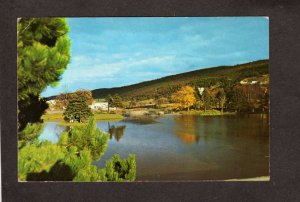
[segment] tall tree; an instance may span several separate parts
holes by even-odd
[[[206,111],[206,110],[211,108],[214,103],[214,98],[211,91],[207,88],[204,89],[206,90],[204,90],[201,98],[203,103],[204,109],[205,113]]]
[[[110,94],[106,96],[105,99],[108,104],[108,113],[110,110],[110,106],[111,106],[113,102],[113,98]]]
[[[85,122],[92,114],[91,110],[88,105],[85,97],[75,97],[71,100],[70,100],[68,105],[66,109],[63,114],[66,121],[76,120],[79,122]]]
[[[18,20],[17,29],[17,52],[18,56],[17,60],[18,92],[18,105],[19,109],[18,113],[18,117],[22,117],[22,123],[20,129],[24,128],[24,123],[31,121],[27,119],[26,115],[22,109],[27,108],[34,102],[37,100],[41,102],[39,105],[43,105],[42,101],[39,97],[41,92],[49,85],[56,85],[70,60],[70,40],[67,35],[69,28],[65,18],[22,18]]]
[[[226,94],[223,88],[221,88],[218,92],[216,96],[217,99],[219,103],[219,105],[221,109],[221,113],[223,114],[224,105],[226,101]]]
[[[190,86],[182,86],[177,92],[173,93],[171,97],[172,101],[178,104],[179,104],[180,109],[186,109],[186,107],[189,111],[189,109],[196,101],[194,88]]]
[[[122,104],[122,98],[117,94],[116,94],[112,97],[112,101],[111,106],[114,107],[118,108],[119,107],[123,107]]]
[[[232,109],[239,112],[243,110],[246,110],[248,105],[247,104],[247,99],[237,88],[233,88],[232,90],[228,92],[227,96],[226,107]]]

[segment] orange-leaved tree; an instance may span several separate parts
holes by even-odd
[[[190,86],[183,86],[176,92],[172,94],[171,99],[174,102],[178,104],[180,109],[186,109],[187,107],[188,111],[190,107],[193,106],[196,101],[194,88]]]

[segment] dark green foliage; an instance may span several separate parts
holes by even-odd
[[[247,101],[246,97],[244,97],[242,93],[236,89],[232,89],[231,91],[227,93],[227,97],[226,106],[227,108],[232,109],[239,112],[241,111],[245,111],[247,109],[248,105],[247,106]]]
[[[64,118],[67,121],[72,121],[85,122],[92,114],[91,110],[88,105],[87,103],[87,99],[84,97],[73,97],[69,102],[65,111],[63,112]]]
[[[19,131],[21,131],[25,128],[27,123],[31,123],[42,122],[41,117],[44,113],[45,111],[48,107],[48,105],[44,99],[37,97],[39,96],[29,95],[27,99],[25,100],[20,100],[18,103],[18,112],[19,110],[18,119],[18,125]]]
[[[210,90],[209,92],[207,88],[206,88],[203,93],[202,97],[201,98],[202,104],[203,102],[204,109],[205,111],[212,108],[212,107],[215,103],[215,99],[211,93]]]
[[[112,97],[112,101],[111,106],[114,107],[122,107],[122,98],[117,94],[116,94]]]
[[[115,154],[111,159],[107,161],[104,170],[102,170],[102,173],[105,173],[105,177],[104,179],[108,181],[134,181],[136,176],[136,164],[135,155],[130,154],[127,159],[122,160],[120,156],[121,155]]]
[[[109,93],[105,98],[105,100],[108,104],[108,111],[110,111],[110,108],[113,102],[113,98]]]

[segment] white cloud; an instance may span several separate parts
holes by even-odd
[[[194,46],[209,46],[223,38],[223,35],[214,36],[207,38],[206,38],[199,34],[194,34],[196,35],[188,35],[184,37],[185,42],[189,44],[189,47]]]
[[[114,77],[118,77],[122,74],[122,77],[126,77],[130,76],[148,78],[155,78],[154,76],[160,75],[160,73],[154,71],[156,67],[162,70],[169,68],[173,64],[175,57],[167,55],[165,56],[143,57],[145,58],[131,57],[127,58],[127,56],[122,54],[112,54],[109,59],[105,58],[110,56],[100,55],[94,57],[81,55],[72,57],[72,61],[63,76],[64,81],[69,83],[88,82],[92,83],[97,82],[112,81]],[[113,60],[118,57],[119,61],[118,62],[106,62],[111,60],[115,61]]]

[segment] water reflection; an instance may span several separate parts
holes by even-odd
[[[158,123],[158,119],[161,117],[158,116],[141,116],[137,117],[129,117],[123,120],[122,122],[134,123],[137,124],[142,125],[151,124]]]
[[[111,158],[114,154],[119,153],[123,158],[127,158],[128,154],[132,153],[136,154],[137,168],[137,180],[211,180],[215,179],[219,180],[226,179],[246,178],[269,175],[269,122],[268,117],[253,115],[244,117],[232,116],[205,117],[199,116],[170,116],[166,115],[158,118],[154,117],[126,118],[126,120],[110,122],[97,122],[97,126],[100,130],[108,132],[112,138],[108,143],[107,150],[101,160],[93,163],[100,168],[104,166],[106,161]],[[43,139],[55,140],[60,131],[66,129],[56,125],[59,123],[47,123],[45,129]]]
[[[39,140],[47,140],[52,142],[55,143],[58,141],[59,137],[60,134],[64,131],[68,129],[67,127],[61,126],[58,125],[58,122],[47,122],[47,123],[44,128],[43,131],[39,137]]]
[[[113,124],[112,126],[108,121],[108,133],[110,134],[110,138],[111,140],[113,136],[117,141],[118,143],[120,139],[124,136],[124,132],[126,127],[126,125],[117,126]]]
[[[181,141],[188,144],[196,143],[199,141],[200,137],[198,133],[197,126],[198,126],[197,121],[197,117],[195,116],[177,116],[179,117],[174,117],[175,123],[174,132]]]

